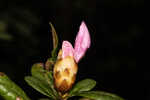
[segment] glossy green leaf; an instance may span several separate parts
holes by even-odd
[[[73,96],[80,92],[84,91],[88,91],[94,88],[96,84],[96,81],[95,81],[91,79],[85,79],[83,80],[82,80],[75,84],[74,86],[69,93],[70,96]]]
[[[84,97],[94,100],[124,100],[124,99],[114,94],[109,93],[100,91],[85,91],[87,92],[82,92],[75,95]]]
[[[0,84],[0,95],[6,100],[16,100],[17,96],[18,96],[16,92],[11,89],[7,87],[8,86],[4,84]]]
[[[55,61],[57,57],[58,41],[58,37],[55,29],[53,25],[51,24],[53,23],[49,23],[51,27],[53,40],[53,44],[52,57]]]
[[[37,78],[35,79],[39,81],[39,84],[44,84],[44,87],[45,85],[47,90],[48,88],[48,91],[51,91],[51,95],[55,96],[57,99],[59,96],[57,92],[54,87],[53,80],[52,71],[50,71],[44,70],[44,65],[42,63],[39,63],[35,64],[32,66],[31,73],[34,78]],[[45,88],[43,88],[44,92],[45,90]]]
[[[12,81],[4,74],[2,73],[0,73],[0,95],[6,100],[16,100],[17,97],[21,98],[23,100],[30,100],[28,96],[27,98],[27,96],[23,90]]]
[[[39,92],[53,99],[55,99],[55,95],[54,97],[52,90],[49,88],[48,84],[45,83],[47,82],[44,82],[35,77],[30,76],[26,76],[25,79],[28,84]]]

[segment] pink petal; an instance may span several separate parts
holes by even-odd
[[[78,33],[76,37],[75,44],[75,48],[74,57],[76,61],[76,62],[80,62],[79,61],[84,55],[86,51],[90,46],[91,42],[90,35],[87,27],[83,21],[80,26],[79,32]]]
[[[70,42],[66,41],[63,41],[62,48],[62,58],[64,58],[68,56],[72,56],[72,58],[74,54],[74,50]]]

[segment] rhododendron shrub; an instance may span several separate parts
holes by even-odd
[[[95,91],[91,90],[95,87],[96,83],[97,82],[89,78],[81,80],[82,81],[76,82],[76,80],[75,82],[77,73],[80,68],[80,64],[79,66],[78,64],[85,55],[86,51],[90,48],[91,42],[90,34],[88,29],[84,21],[82,21],[78,32],[75,40],[74,47],[72,45],[69,41],[65,40],[62,43],[62,45],[60,49],[58,47],[58,38],[55,30],[52,24],[50,23],[51,28],[52,32],[53,42],[53,48],[51,56],[45,63],[39,63],[33,64],[32,68],[31,69],[31,75],[25,77],[25,81],[33,88],[42,94],[46,97],[40,100],[66,100],[69,98],[73,97],[78,96],[82,98],[82,100],[86,99],[87,100],[123,100],[122,98],[114,94],[105,92],[103,91]],[[31,100],[22,89],[7,77],[4,73],[0,72],[0,94],[4,99],[5,100]]]

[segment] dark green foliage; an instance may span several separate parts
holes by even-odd
[[[76,84],[75,85],[71,91],[69,93],[70,96],[73,96],[83,91],[88,91],[95,87],[96,83],[97,82],[91,79],[85,79],[81,81],[80,81]]]
[[[41,93],[49,97],[54,99],[55,98],[53,94],[52,95],[52,91],[49,87],[48,89],[48,84],[46,84],[46,83],[42,81],[37,78],[29,76],[26,76],[25,79],[28,84],[35,89]]]
[[[21,98],[21,100],[30,100],[27,96],[22,89],[9,79],[5,74],[1,74],[0,77],[0,95],[6,100],[16,100],[17,97]]]
[[[25,79],[28,84],[35,89],[41,93],[47,96],[52,99],[56,99],[55,100],[60,97],[57,96],[59,96],[54,88],[53,82],[52,73],[51,71],[44,70],[44,68],[42,64],[40,63],[38,64],[34,64],[31,70],[31,72],[32,76],[26,76]]]
[[[125,100],[120,97],[114,94],[109,93],[100,91],[85,91],[87,92],[82,92],[76,95],[76,96],[80,96],[85,97],[90,99],[99,100]]]

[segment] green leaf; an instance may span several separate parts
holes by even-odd
[[[53,25],[51,24],[53,23],[49,23],[51,27],[52,31],[53,43],[52,57],[55,61],[57,57],[58,41],[58,37],[55,29]]]
[[[28,84],[39,92],[53,99],[55,99],[55,95],[54,97],[52,90],[49,88],[48,84],[47,84],[44,82],[35,77],[30,76],[26,76],[25,79]]]
[[[0,82],[0,95],[6,100],[16,100],[17,96],[18,96],[16,92],[11,89],[6,86],[8,85],[2,84]]]
[[[95,100],[124,100],[124,99],[114,94],[109,93],[101,91],[88,91],[84,92],[81,92],[76,95],[76,96],[80,96],[84,97]]]
[[[51,27],[52,31],[53,43],[53,48],[57,48],[58,44],[58,37],[55,29],[53,25],[51,24],[53,23],[49,23]]]
[[[52,74],[52,71],[47,71],[46,74],[46,79],[48,83],[51,87],[52,88],[54,89],[54,83],[52,82],[54,82]]]
[[[0,72],[0,95],[6,100],[16,100],[17,97],[21,98],[21,100],[30,100],[28,96],[27,98],[27,96],[23,90],[12,81],[3,73]]]
[[[94,88],[96,84],[96,81],[95,81],[91,79],[85,79],[81,81],[80,81],[76,84],[74,86],[69,93],[70,96],[74,96],[78,93],[84,91],[88,91]]]
[[[46,77],[48,82],[50,86],[50,87],[57,98],[60,98],[60,96],[56,90],[55,91],[54,85],[53,74],[52,73],[54,72],[50,71],[47,71],[46,73]]]
[[[37,81],[38,79],[39,84],[42,84],[46,87],[42,89],[44,90],[44,92],[46,88],[47,89],[49,89],[45,91],[47,91],[51,91],[51,94],[54,98],[54,96],[58,98],[59,98],[59,96],[56,90],[55,91],[53,80],[52,71],[50,71],[44,70],[44,65],[42,63],[39,63],[35,64],[32,66],[31,73],[34,78],[36,78]]]
[[[46,70],[44,70],[44,64],[42,63],[37,63],[33,65],[31,69],[31,72],[32,76],[37,78],[42,81],[45,81],[45,76]]]

